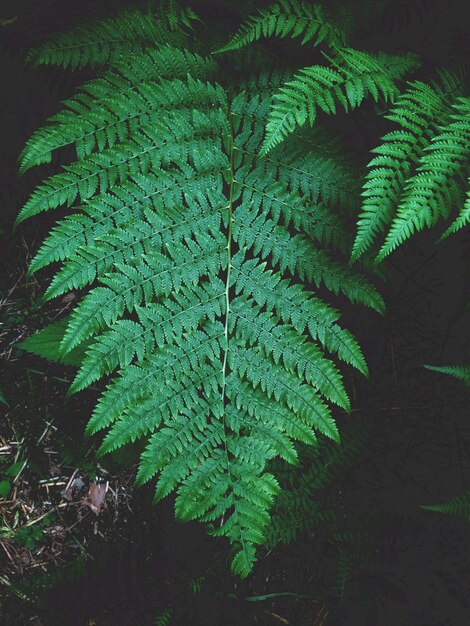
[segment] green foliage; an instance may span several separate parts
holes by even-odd
[[[328,291],[382,312],[382,297],[362,274],[350,269],[340,253],[349,253],[350,237],[344,216],[354,204],[349,192],[357,185],[357,170],[348,166],[340,142],[328,136],[319,124],[302,137],[293,134],[263,160],[259,160],[273,95],[286,80],[282,72],[262,72],[233,79],[225,66],[170,41],[173,30],[149,43],[144,34],[158,27],[158,15],[127,13],[120,17],[76,29],[41,48],[35,58],[77,67],[106,63],[111,66],[65,103],[65,109],[32,137],[21,156],[22,170],[51,160],[53,150],[71,144],[77,159],[38,187],[20,213],[18,221],[64,205],[75,207],[51,232],[31,264],[31,273],[59,261],[61,265],[45,294],[48,299],[75,289],[85,293],[65,325],[51,327],[26,342],[27,348],[62,359],[85,350],[70,392],[76,392],[105,377],[112,376],[88,423],[89,434],[107,429],[100,453],[112,452],[141,438],[145,443],[137,477],[138,484],[156,478],[156,501],[176,491],[175,510],[179,519],[205,521],[214,535],[226,536],[234,546],[233,572],[245,577],[254,565],[256,546],[264,541],[271,507],[281,487],[269,464],[275,457],[297,464],[299,444],[316,445],[319,434],[338,442],[339,435],[330,404],[349,410],[350,404],[337,361],[367,374],[366,364],[355,337],[339,323],[340,313],[322,298]],[[391,94],[391,83],[364,81],[364,88],[375,96]],[[367,58],[346,49],[342,54],[358,71]],[[349,103],[359,104],[361,88],[355,83],[344,92]],[[115,31],[119,47],[93,43]],[[400,75],[409,61],[390,61]],[[343,91],[332,91],[344,106]],[[325,146],[317,155],[311,145]],[[323,105],[333,112],[328,97]]]
[[[169,608],[166,608],[159,616],[158,615],[155,621],[155,626],[168,626],[171,622],[172,615],[173,611]]]
[[[188,27],[196,17],[191,9],[177,10],[173,2],[172,11],[163,11],[157,16],[152,13],[145,14],[138,11],[126,11],[113,18],[90,22],[68,33],[58,35],[53,40],[30,52],[26,60],[34,66],[41,65],[58,65],[66,68],[79,69],[88,65],[95,66],[115,63],[122,60],[130,54],[141,51],[158,43],[180,43],[182,35],[181,31],[182,27]]]
[[[470,99],[462,96],[466,86],[465,75],[442,71],[439,82],[428,84],[418,81],[409,84],[409,88],[397,101],[391,111],[386,117],[397,124],[400,129],[389,132],[382,139],[383,143],[373,151],[378,155],[369,162],[369,171],[363,192],[363,209],[358,222],[358,230],[352,257],[356,258],[373,245],[378,236],[388,230],[385,240],[377,256],[377,260],[382,260],[415,232],[435,225],[441,217],[447,219],[453,206],[461,207],[459,214],[442,237],[458,230],[468,222],[469,216],[468,198],[464,202],[464,193],[468,193],[468,159],[470,152]]]
[[[10,493],[11,489],[11,485],[10,481],[6,480],[0,480],[0,499],[6,499]]]
[[[13,487],[13,483],[17,477],[19,473],[21,473],[24,468],[26,464],[26,461],[19,461],[11,464],[7,467],[0,470],[0,499],[7,499]]]
[[[51,524],[53,518],[53,514],[48,514],[37,522],[23,525],[24,526],[10,528],[9,526],[3,526],[0,530],[0,537],[8,537],[13,539],[17,544],[25,547],[31,550],[36,550],[42,539],[44,530]]]
[[[434,137],[419,162],[414,176],[407,181],[405,193],[389,232],[378,256],[379,261],[412,235],[415,231],[434,226],[440,218],[447,219],[453,206],[462,207],[458,216],[443,235],[444,237],[465,225],[469,220],[468,203],[463,201],[462,177],[467,187],[468,181],[466,174],[470,152],[470,98],[459,98],[453,106],[453,111],[447,124],[441,127],[439,133]]]
[[[426,365],[425,367],[430,370],[433,371],[452,376],[464,382],[466,386],[470,386],[470,366],[466,365],[453,365],[436,366]]]
[[[376,55],[344,47],[338,52],[336,57],[329,59],[330,65],[325,67],[317,65],[301,69],[292,80],[288,82],[275,94],[271,111],[266,127],[266,137],[261,151],[263,155],[280,143],[298,127],[307,123],[314,125],[319,110],[330,115],[335,115],[339,106],[347,110],[357,108],[369,94],[376,103],[381,96],[385,101],[394,99],[398,93],[396,82],[417,65],[416,57],[411,54],[400,56],[386,54],[381,52]]]
[[[60,344],[64,337],[68,324],[68,319],[65,318],[55,322],[15,345],[16,348],[26,351],[49,360],[61,363],[65,365],[80,366],[83,361],[85,354],[84,347],[82,346],[71,351],[66,354],[62,354],[59,349]]]
[[[237,50],[264,37],[272,37],[272,36],[293,38],[302,37],[301,46],[312,41],[316,46],[323,42],[333,49],[344,46],[346,42],[344,32],[333,23],[331,19],[326,17],[323,7],[318,4],[309,4],[295,0],[281,0],[277,3],[272,5],[267,9],[261,9],[256,16],[249,17],[247,21],[231,39],[227,45],[217,51],[222,52]]]
[[[42,538],[43,532],[43,527],[39,524],[29,527],[25,526],[18,529],[14,534],[15,541],[20,545],[22,545],[29,549],[34,550],[38,545]]]
[[[456,496],[447,502],[435,505],[422,505],[421,508],[427,510],[462,517],[467,521],[470,522],[470,493],[465,493]]]

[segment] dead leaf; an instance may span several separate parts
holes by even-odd
[[[5,19],[0,19],[0,26],[6,26],[6,25],[14,23],[18,18],[18,16],[14,16],[13,18]]]
[[[97,484],[95,481],[90,484],[88,496],[82,500],[82,504],[89,507],[97,516],[100,512],[105,502],[106,494],[108,490],[108,483],[104,484]]]

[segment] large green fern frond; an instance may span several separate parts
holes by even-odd
[[[339,216],[349,214],[353,204],[347,193],[355,184],[356,173],[334,150],[325,155],[322,127],[301,138],[294,134],[263,161],[258,158],[273,94],[284,80],[283,74],[262,74],[235,86],[212,60],[164,44],[143,52],[137,40],[135,52],[86,86],[29,143],[22,157],[23,169],[50,160],[51,152],[69,143],[78,159],[38,187],[21,211],[19,220],[65,205],[75,207],[53,230],[32,262],[31,272],[58,261],[61,265],[45,294],[50,299],[70,290],[85,290],[61,337],[60,356],[87,344],[86,353],[70,391],[76,392],[112,374],[87,426],[90,433],[107,430],[100,452],[109,452],[142,438],[146,442],[137,477],[140,483],[156,478],[156,499],[176,491],[176,513],[180,518],[206,521],[214,534],[227,536],[235,547],[234,571],[244,577],[253,565],[257,545],[263,541],[271,506],[280,486],[267,464],[276,456],[295,464],[297,443],[313,444],[320,433],[338,442],[339,435],[330,404],[349,410],[349,400],[336,361],[342,361],[366,375],[368,369],[355,337],[339,323],[339,313],[322,299],[328,291],[381,311],[384,303],[372,284],[339,259],[350,241],[346,224]]]

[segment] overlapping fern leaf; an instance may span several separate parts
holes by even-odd
[[[227,536],[235,548],[233,571],[245,577],[254,563],[256,546],[262,542],[279,484],[267,463],[278,456],[293,464],[297,459],[296,443],[314,444],[319,433],[338,442],[339,436],[330,404],[349,410],[349,401],[335,358],[367,374],[367,366],[355,337],[339,324],[339,313],[321,298],[316,288],[343,294],[352,301],[383,310],[382,298],[365,278],[331,256],[331,249],[347,249],[348,233],[337,210],[356,183],[356,176],[334,152],[327,158],[314,148],[323,138],[321,127],[304,138],[293,137],[263,161],[258,158],[273,93],[285,79],[282,74],[257,75],[236,86],[211,60],[165,43],[143,50],[137,41],[136,50],[86,86],[29,142],[21,158],[23,170],[50,160],[53,150],[70,145],[78,159],[38,187],[19,215],[19,221],[63,205],[75,207],[50,233],[31,264],[31,272],[58,261],[61,265],[45,294],[50,299],[70,290],[82,290],[83,296],[72,314],[59,349],[63,355],[87,343],[86,355],[70,390],[75,392],[108,375],[113,376],[89,420],[88,433],[107,430],[100,452],[106,453],[142,438],[146,441],[137,476],[139,484],[156,478],[156,500],[176,491],[175,507],[178,518],[205,520],[214,534]],[[93,30],[64,36],[73,41],[89,43]],[[78,67],[92,59],[85,49],[72,64]]]
[[[293,78],[276,91],[266,125],[266,135],[260,152],[263,156],[280,143],[297,128],[307,123],[314,125],[318,111],[334,115],[339,107],[347,110],[357,108],[369,94],[377,102],[379,98],[392,101],[398,94],[397,82],[418,65],[417,59],[413,54],[391,55],[382,52],[374,54],[347,47],[348,37],[345,29],[340,27],[326,14],[320,5],[308,5],[296,0],[283,0],[247,20],[229,43],[220,52],[238,49],[261,38],[274,35],[293,38],[302,36],[302,44],[312,40],[316,46],[323,43],[330,51],[332,56],[324,55],[330,65],[315,65],[300,69]]]
[[[385,240],[377,256],[377,260],[382,260],[415,232],[436,225],[439,219],[447,219],[452,209],[459,208],[459,213],[443,236],[455,232],[470,221],[469,189],[470,123],[470,99],[465,96],[467,86],[464,74],[446,71],[441,73],[439,81],[428,85],[418,80],[410,84],[408,90],[400,96],[391,111],[386,117],[397,124],[399,128],[388,133],[382,139],[382,144],[373,151],[378,155],[369,162],[369,170],[363,191],[364,199],[352,256],[357,258],[372,246],[380,235],[385,234]]]
[[[302,126],[308,122],[311,126],[315,123],[318,111],[334,115],[339,107],[347,111],[358,107],[369,94],[377,102],[380,97],[385,101],[392,100],[398,95],[397,81],[416,66],[416,57],[411,54],[400,56],[383,53],[374,54],[343,47],[330,61],[330,66],[316,65],[301,69],[292,80],[283,85],[274,96],[272,108],[266,126],[266,136],[260,153],[264,154],[280,143],[298,127]]]

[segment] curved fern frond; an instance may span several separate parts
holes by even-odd
[[[19,220],[65,205],[75,208],[54,228],[32,262],[30,272],[57,261],[61,264],[45,295],[50,299],[72,289],[85,291],[73,312],[60,344],[61,357],[86,344],[86,352],[69,393],[76,392],[103,378],[112,376],[89,421],[88,433],[106,430],[100,453],[107,453],[142,438],[146,444],[138,470],[138,483],[156,478],[156,500],[176,491],[175,513],[181,518],[206,521],[213,534],[227,536],[235,548],[233,571],[245,577],[254,563],[256,548],[262,541],[279,484],[267,464],[277,456],[292,464],[297,461],[296,443],[314,444],[319,434],[338,442],[339,434],[331,404],[348,411],[350,405],[337,360],[367,375],[367,365],[355,337],[339,323],[339,313],[323,300],[328,292],[345,295],[349,300],[383,311],[383,299],[363,275],[351,270],[341,254],[350,243],[347,223],[338,216],[351,214],[354,204],[348,193],[357,177],[332,141],[312,153],[312,145],[324,143],[321,128],[301,138],[294,135],[262,162],[258,158],[272,96],[284,77],[267,73],[236,86],[212,62],[184,51],[168,63],[169,47],[134,55],[84,88],[29,144],[23,160],[25,168],[50,158],[50,152],[68,143],[76,145],[77,160],[39,186],[20,213]]]
[[[438,134],[432,138],[423,155],[418,162],[416,172],[406,183],[401,202],[384,243],[377,256],[377,260],[382,260],[414,233],[437,224],[438,220],[448,218],[452,206],[463,206],[462,189],[462,173],[468,173],[468,161],[470,154],[470,97],[460,97],[454,105],[447,124],[441,126]]]
[[[381,96],[385,101],[394,99],[398,93],[396,82],[417,65],[416,57],[411,54],[396,56],[379,53],[375,55],[344,47],[334,59],[330,59],[331,66],[314,66],[301,69],[292,80],[286,83],[274,96],[272,107],[266,126],[266,135],[260,154],[266,154],[297,128],[308,122],[312,126],[316,119],[318,110],[335,115],[338,105],[346,110],[357,108],[367,96],[371,95],[376,103]]]
[[[340,48],[346,45],[346,37],[339,27],[326,16],[322,7],[318,4],[311,5],[299,0],[281,0],[266,9],[259,10],[258,15],[249,17],[246,22],[224,47],[220,48],[217,53],[237,50],[264,37],[288,37],[293,38],[302,37],[301,46],[312,40],[316,46],[323,42],[332,49]]]
[[[441,82],[429,85],[417,80],[410,84],[408,90],[399,96],[391,111],[385,117],[399,125],[400,129],[392,131],[382,137],[382,144],[372,151],[377,155],[367,164],[370,170],[367,175],[362,194],[364,198],[359,218],[356,238],[353,249],[352,258],[356,259],[372,246],[378,236],[386,231],[392,223],[406,183],[430,142],[451,111],[451,102],[463,90],[465,76],[448,72],[441,72]]]

